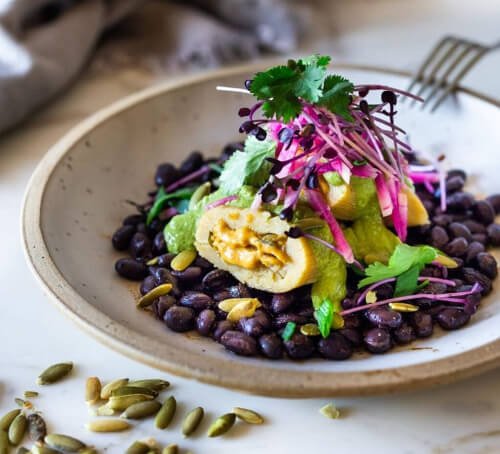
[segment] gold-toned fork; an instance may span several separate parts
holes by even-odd
[[[430,106],[431,113],[435,111],[442,103],[457,87],[461,81],[486,53],[500,46],[500,42],[493,45],[488,46],[459,37],[449,35],[442,38],[432,49],[421,65],[408,87],[409,92],[419,86],[415,94],[425,98],[422,108]],[[411,99],[411,106],[415,101]]]

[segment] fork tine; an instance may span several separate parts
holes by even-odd
[[[490,49],[490,48],[479,46],[479,50],[477,54],[469,60],[464,67],[460,71],[446,88],[431,108],[431,112],[434,112],[449,94],[456,89],[457,86],[463,78],[475,65]]]
[[[430,102],[438,92],[441,89],[447,85],[447,80],[450,75],[464,59],[470,51],[479,49],[481,47],[474,43],[466,43],[466,45],[450,64],[439,80],[435,81],[431,91],[426,97],[422,107],[428,106]]]

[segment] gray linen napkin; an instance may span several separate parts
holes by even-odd
[[[0,132],[10,128],[60,92],[76,77],[101,43],[96,64],[116,66],[118,62],[132,63],[137,59],[146,60],[161,70],[186,66],[214,66],[230,60],[253,57],[263,50],[283,52],[292,50],[296,43],[297,31],[291,8],[286,0],[198,0],[171,2],[164,0],[0,0]]]

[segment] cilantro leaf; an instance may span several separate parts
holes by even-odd
[[[283,331],[281,336],[284,341],[289,341],[295,332],[296,328],[296,323],[292,322],[288,322],[285,327]]]
[[[220,187],[225,194],[229,195],[237,193],[243,185],[261,186],[268,179],[270,170],[272,165],[265,159],[269,157],[274,157],[276,143],[271,140],[260,141],[253,136],[249,136],[245,143],[244,151],[235,151],[231,157],[226,162],[219,178]]]
[[[318,105],[325,107],[333,113],[338,115],[348,121],[352,121],[354,120],[349,110],[349,106],[351,102],[351,95],[354,90],[354,86],[350,81],[339,75],[330,75],[325,78],[323,89],[323,95],[318,101]]]
[[[190,187],[180,189],[171,193],[166,193],[163,187],[160,187],[159,191],[157,192],[155,200],[153,205],[149,211],[147,217],[146,224],[148,225],[157,217],[164,207],[167,202],[170,201],[177,200],[178,202],[182,200],[189,199],[192,195],[196,188]]]
[[[325,299],[319,307],[314,312],[314,317],[317,321],[318,327],[323,338],[325,338],[329,336],[332,327],[332,323],[334,314],[334,305],[330,299]]]
[[[414,293],[417,288],[418,284],[418,278],[421,271],[419,265],[413,266],[405,272],[401,274],[397,277],[395,289],[394,296],[397,297],[409,295]]]
[[[323,93],[322,86],[325,76],[325,67],[321,66],[307,65],[304,70],[301,77],[296,81],[295,92],[296,96],[303,98],[303,99],[312,103],[316,103]]]

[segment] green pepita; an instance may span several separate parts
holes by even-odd
[[[189,200],[188,210],[190,210],[194,209],[197,203],[204,197],[210,193],[211,187],[211,183],[209,182],[205,182],[196,189],[192,195],[190,201]]]
[[[172,396],[165,400],[161,408],[157,414],[155,418],[155,426],[159,429],[164,429],[168,427],[172,420],[176,410],[176,399]]]
[[[91,447],[88,447],[81,450],[80,450],[78,454],[98,454],[97,450],[95,448]]]
[[[116,396],[111,396],[108,402],[108,407],[116,411],[123,411],[132,405],[144,401],[153,400],[153,396],[144,394],[132,394],[134,395]]]
[[[87,446],[84,443],[77,439],[66,435],[58,434],[49,434],[44,439],[45,443],[50,447],[60,451],[67,452],[78,452]]]
[[[32,453],[35,454],[60,454],[60,452],[56,450],[46,446],[34,446],[32,449]]]
[[[97,416],[112,416],[115,414],[115,410],[111,408],[108,404],[106,404],[99,407],[96,412]]]
[[[121,396],[136,395],[148,395],[155,398],[158,394],[158,392],[148,388],[133,386],[125,386],[112,391],[111,397]]]
[[[308,323],[308,324],[303,325],[300,327],[300,331],[303,335],[310,336],[317,336],[321,334],[317,324],[312,323]]]
[[[10,449],[9,444],[10,446],[8,435],[4,430],[0,430],[0,454],[8,454]]]
[[[14,400],[17,405],[22,408],[28,409],[32,409],[33,407],[33,406],[30,402],[19,398],[15,398]]]
[[[24,414],[20,413],[16,417],[11,424],[8,431],[8,437],[11,444],[15,446],[19,445],[23,439],[25,435],[27,427],[27,420]]]
[[[171,270],[179,271],[183,271],[190,266],[197,256],[197,252],[193,250],[183,250],[173,258],[170,264]]]
[[[331,402],[320,409],[320,413],[326,417],[332,419],[338,419],[340,416],[340,412]]]
[[[202,420],[204,415],[204,411],[202,407],[197,407],[190,411],[185,418],[183,422],[182,428],[182,432],[185,437],[190,435],[195,432]]]
[[[34,398],[39,396],[39,393],[35,391],[26,391],[24,392],[24,396],[26,399],[30,398]]]
[[[102,385],[98,377],[90,377],[86,379],[85,396],[85,400],[88,405],[92,405],[98,402],[100,399]]]
[[[16,409],[10,411],[3,416],[0,420],[0,431],[8,431],[9,428],[14,419],[20,414],[21,410],[20,409]]]
[[[59,381],[68,375],[72,371],[73,367],[73,363],[68,362],[66,363],[61,363],[53,365],[48,368],[40,374],[37,380],[37,384],[41,385],[45,385],[55,383]]]
[[[172,284],[168,283],[164,283],[154,288],[139,299],[137,303],[137,307],[144,308],[150,306],[156,299],[169,293],[172,288]]]
[[[150,449],[149,445],[139,441],[135,441],[132,445],[129,446],[125,453],[126,454],[146,454],[148,453]]]
[[[146,262],[146,265],[149,266],[154,266],[158,264],[159,259],[158,255],[157,257],[155,257]]]
[[[228,413],[221,416],[215,420],[209,428],[207,434],[210,437],[217,437],[222,435],[228,432],[235,423],[236,415],[233,413]]]
[[[122,418],[131,419],[141,419],[152,416],[158,413],[158,412],[162,406],[161,403],[155,400],[150,401],[146,401],[137,403],[132,405],[125,410],[121,416]]]
[[[261,305],[259,300],[255,298],[230,298],[221,301],[218,303],[218,307],[225,312],[231,312],[234,308],[240,304],[245,303],[249,303],[256,306],[256,308],[260,307]]]
[[[16,450],[16,454],[28,454],[31,452],[28,449],[22,446],[20,447]]]
[[[44,440],[45,436],[47,435],[47,431],[46,424],[44,420],[40,415],[36,413],[32,413],[27,417],[28,423],[28,432],[30,439],[36,442],[40,442]]]
[[[163,449],[162,454],[178,454],[178,445],[174,444],[172,444],[167,446]]]
[[[129,382],[129,378],[120,378],[122,379],[117,379],[107,384],[103,387],[102,386],[101,395],[101,399],[105,400],[109,399],[113,390],[120,388],[124,386]]]
[[[255,411],[244,408],[239,407],[235,407],[234,409],[233,407],[233,413],[240,419],[247,423],[252,424],[261,424],[264,422],[264,418],[259,414]]]
[[[117,419],[102,419],[92,421],[86,424],[86,429],[92,432],[104,433],[119,432],[127,430],[131,427],[129,423],[123,420]]]
[[[136,380],[128,383],[128,386],[132,387],[136,387],[145,388],[159,392],[162,391],[170,386],[170,382],[160,379],[146,379],[142,380]]]
[[[395,311],[402,312],[415,312],[419,310],[419,307],[415,305],[407,303],[399,303],[395,302],[397,303],[391,303],[389,304],[389,308]]]

